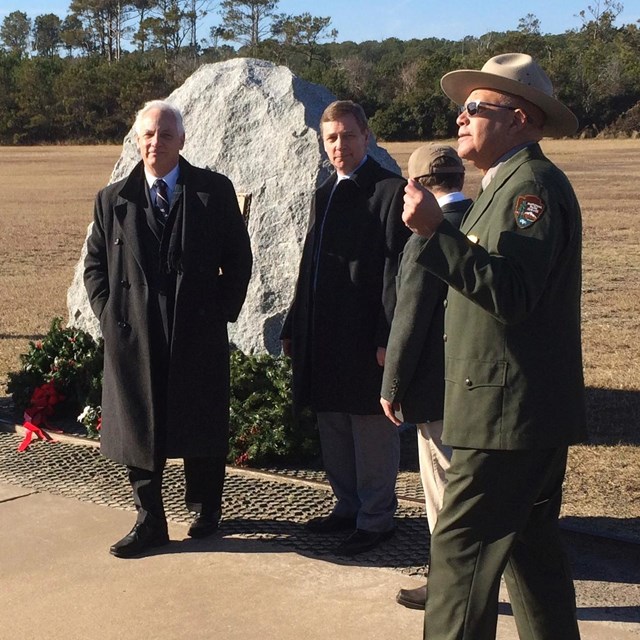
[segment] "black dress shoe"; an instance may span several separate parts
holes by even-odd
[[[413,589],[400,589],[396,597],[396,601],[400,604],[408,608],[424,611],[426,602],[427,588],[427,584]]]
[[[144,523],[136,523],[133,528],[127,535],[110,547],[110,553],[116,557],[125,558],[129,558],[134,557],[143,553],[151,548],[162,546],[170,542],[169,536],[165,525],[164,527],[152,526],[143,522]]]
[[[195,518],[188,531],[188,535],[193,538],[203,538],[213,534],[219,529],[219,517],[217,514],[213,516],[207,516],[200,514]]]
[[[382,542],[387,540],[393,536],[395,529],[391,529],[384,532],[369,531],[361,529],[358,529],[349,536],[349,537],[339,544],[335,551],[336,555],[347,556],[352,556],[374,549]]]
[[[311,519],[305,524],[305,528],[311,532],[316,533],[331,533],[349,530],[354,530],[356,527],[356,521],[355,517],[344,517],[331,514],[330,515]]]

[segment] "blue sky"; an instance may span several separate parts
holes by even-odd
[[[310,0],[280,0],[277,12],[297,15],[306,12],[319,16],[332,18],[332,27],[338,30],[338,41],[352,40],[358,42],[396,37],[400,39],[435,37],[457,40],[467,35],[479,36],[490,31],[504,31],[517,28],[519,19],[531,12],[539,19],[542,33],[562,33],[570,29],[579,29],[582,23],[578,16],[581,10],[588,11],[588,6],[604,5],[596,0],[539,0],[530,4],[500,0],[471,0],[452,2],[421,0],[325,0],[321,3]],[[52,12],[64,18],[68,11],[70,0],[0,0],[0,19],[15,10],[25,11],[30,17]],[[623,0],[624,10],[616,21],[618,25],[633,23],[640,19],[640,0]],[[216,8],[220,2],[213,2],[214,9],[202,30],[203,37],[208,34],[208,27],[221,23]]]

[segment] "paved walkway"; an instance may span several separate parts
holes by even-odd
[[[180,466],[171,466],[167,472],[171,544],[141,559],[123,560],[108,555],[108,546],[128,531],[133,522],[125,476],[91,447],[72,443],[36,444],[20,455],[16,450],[20,437],[0,432],[0,585],[0,640],[114,640],[140,638],[146,640],[210,639],[221,640],[338,640],[415,639],[422,638],[422,614],[397,605],[393,599],[399,586],[418,586],[420,564],[426,553],[426,525],[419,504],[404,500],[399,511],[397,536],[379,549],[346,563],[331,552],[339,538],[307,535],[300,523],[331,505],[330,491],[320,482],[229,469],[221,534],[198,542],[185,536],[190,516],[181,506]],[[636,545],[602,544],[571,533],[567,536],[575,572],[583,640],[627,640],[640,638],[640,593]],[[518,640],[506,597],[503,592],[497,640]]]

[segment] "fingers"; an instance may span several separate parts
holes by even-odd
[[[383,398],[380,398],[380,403],[383,409],[385,416],[396,426],[398,427],[403,423],[396,417],[395,412],[399,410],[398,404],[392,403]]]
[[[402,218],[405,225],[415,233],[428,238],[432,236],[435,230],[442,220],[443,216],[437,201],[431,192],[414,180],[410,179],[405,187],[403,201],[404,204]]]

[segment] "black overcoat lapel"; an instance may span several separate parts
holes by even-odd
[[[144,256],[141,240],[145,235],[142,228],[142,224],[146,224],[146,219],[138,215],[139,207],[143,210],[146,217],[154,215],[146,192],[143,165],[141,161],[129,175],[118,195],[121,200],[114,207],[114,215],[120,225],[124,236],[141,270],[146,276]]]

